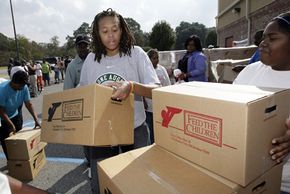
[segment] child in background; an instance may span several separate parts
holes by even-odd
[[[147,54],[149,57],[155,70],[159,80],[161,84],[161,86],[166,86],[171,85],[171,84],[167,71],[164,67],[157,63],[159,63],[158,49],[150,49],[147,53]],[[149,128],[150,132],[150,139],[152,145],[155,141],[154,140],[153,119],[152,100],[148,98],[145,98],[144,104],[145,108],[146,118],[146,122]]]

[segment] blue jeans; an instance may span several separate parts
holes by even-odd
[[[290,194],[290,193],[282,191],[281,190],[280,194]]]
[[[155,142],[154,137],[153,121],[153,113],[151,112],[145,111],[146,115],[146,122],[148,126],[150,133],[150,141],[151,143],[149,144],[153,144]]]

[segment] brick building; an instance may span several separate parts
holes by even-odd
[[[253,44],[253,39],[255,32],[261,29],[265,28],[266,24],[274,17],[282,13],[290,10],[290,0],[218,0],[218,14],[216,18],[217,26],[217,42],[220,47],[230,47],[233,45],[233,41],[240,41],[244,40],[247,45]]]

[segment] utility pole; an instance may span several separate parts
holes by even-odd
[[[17,38],[15,25],[14,18],[13,9],[12,5],[12,1],[10,0],[10,5],[12,18],[14,33],[16,48],[16,53],[17,59],[19,62],[19,49],[18,42]]]

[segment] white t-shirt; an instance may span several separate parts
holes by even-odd
[[[290,88],[290,71],[278,71],[274,70],[269,66],[264,65],[262,62],[258,61],[258,62],[250,64],[243,69],[234,81],[233,83],[235,84],[252,85],[263,87],[287,88]],[[289,154],[284,165],[282,177],[282,181],[281,190],[286,192],[290,192],[290,165]]]
[[[162,66],[158,64],[157,65],[157,66],[155,70],[159,80],[162,86],[166,86],[171,85],[171,83],[167,72],[165,68]],[[146,111],[151,112],[152,112],[152,99],[146,98],[145,98],[147,106]]]
[[[7,176],[1,173],[0,174],[0,194],[11,194],[11,190],[9,184]]]
[[[138,46],[134,46],[131,50],[131,57],[122,55],[122,57],[118,54],[112,57],[108,56],[103,56],[100,63],[94,60],[96,54],[91,53],[87,56],[82,68],[79,85],[82,86],[91,84],[95,83],[102,84],[112,81],[125,81],[123,80],[133,81],[144,84],[153,84],[160,83],[149,58],[145,52]],[[138,127],[144,122],[146,117],[144,108],[143,103],[143,98],[139,96],[135,95],[134,125],[134,128]]]
[[[41,64],[37,63],[36,66],[36,72],[35,70],[36,76],[42,76],[42,68]]]

